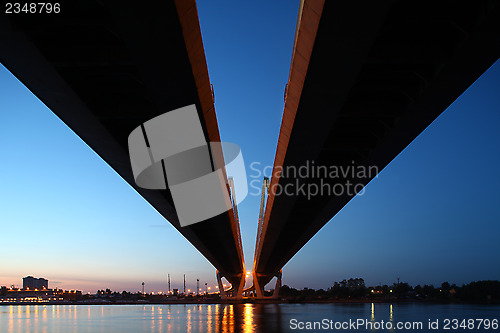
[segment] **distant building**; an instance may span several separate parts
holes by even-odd
[[[48,289],[37,289],[39,288],[31,289],[20,289],[10,288],[3,291],[1,296],[0,294],[0,303],[6,303],[10,304],[23,303],[21,304],[30,303],[37,303],[60,302],[64,302],[77,300],[82,297],[82,292],[77,290]]]
[[[32,276],[28,276],[23,278],[23,289],[27,290],[28,289],[33,290],[37,289],[40,290],[45,289],[43,288],[48,289],[48,280],[44,278],[36,278]]]

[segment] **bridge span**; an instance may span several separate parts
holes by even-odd
[[[275,276],[280,276],[282,267],[330,220],[355,196],[352,184],[359,184],[357,192],[374,177],[376,173],[353,174],[349,172],[338,177],[304,177],[279,174],[281,170],[294,170],[309,165],[332,167],[346,170],[350,168],[381,171],[484,72],[500,57],[500,3],[489,1],[448,2],[442,1],[334,1],[306,0],[301,2],[287,87],[285,93],[285,103],[273,170],[263,216],[259,221],[253,276],[258,296],[263,297],[263,287]],[[314,195],[296,190],[301,184],[331,190],[330,194]]]
[[[245,277],[243,254],[238,222],[232,210],[205,221],[184,227],[180,226],[170,191],[150,190],[137,187],[132,173],[128,151],[128,137],[132,130],[146,121],[166,112],[192,104],[196,105],[202,125],[206,142],[219,142],[220,138],[214,105],[213,90],[210,84],[195,0],[168,0],[155,3],[153,10],[147,5],[130,6],[115,0],[73,0],[62,3],[59,14],[0,14],[0,62],[63,121],[209,260],[211,264],[238,290]],[[214,170],[225,167],[222,152],[213,152],[212,165]]]

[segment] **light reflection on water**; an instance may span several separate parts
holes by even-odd
[[[320,321],[326,318],[335,321],[347,321],[361,318],[373,323],[383,320],[387,322],[410,321],[420,321],[424,323],[424,329],[418,332],[436,332],[427,330],[426,326],[429,319],[459,318],[463,319],[480,318],[500,319],[500,306],[462,305],[393,304],[240,304],[236,305],[222,304],[130,305],[12,305],[0,307],[0,331],[12,333],[17,332],[29,332],[56,333],[60,332],[89,333],[100,332],[104,333],[123,332],[188,332],[192,333],[203,332],[217,333],[222,332],[290,332],[290,320],[295,318],[299,321]],[[494,332],[479,329],[474,332]],[[374,330],[364,330],[370,333]]]

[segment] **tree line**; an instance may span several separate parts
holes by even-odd
[[[285,285],[281,287],[279,293],[280,297],[295,300],[310,300],[314,299],[335,300],[417,300],[482,303],[500,303],[500,281],[495,280],[479,281],[472,282],[459,286],[444,281],[438,288],[432,285],[420,285],[412,286],[405,282],[399,282],[389,285],[366,286],[363,278],[352,278],[334,283],[329,289],[316,289],[306,288],[299,290]]]

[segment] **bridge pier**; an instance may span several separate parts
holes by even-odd
[[[276,283],[273,294],[272,296],[265,296],[264,291],[264,286],[260,286],[255,269],[253,272],[253,282],[257,300],[258,299],[277,299],[279,296],[279,291],[281,287],[282,281],[282,270],[281,270],[274,276],[277,277]]]
[[[238,286],[234,286],[234,284],[228,291],[224,290],[224,285],[223,287],[222,279],[223,275],[217,270],[216,272],[216,276],[220,293],[220,296],[222,300],[229,299],[242,299],[243,297],[243,293],[245,282],[245,274],[242,274],[239,285]],[[229,296],[225,293],[230,293],[231,295]]]
[[[222,277],[219,271],[217,269],[216,274],[216,276],[218,284],[219,292],[220,292],[220,296],[222,300],[227,299],[226,293],[224,289],[224,287],[222,281]]]

